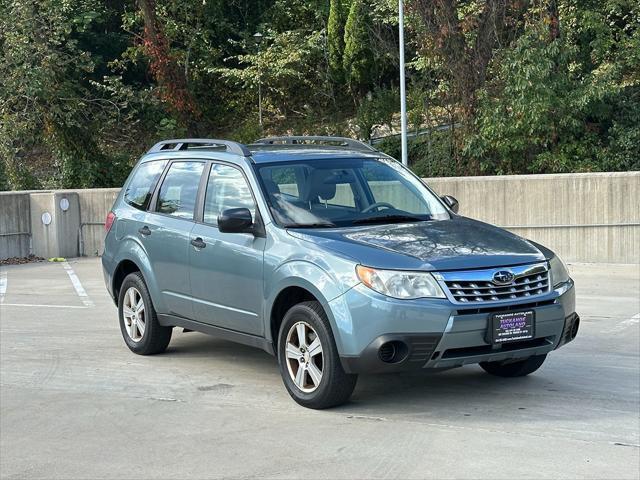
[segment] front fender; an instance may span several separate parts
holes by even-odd
[[[273,271],[270,278],[264,284],[271,287],[266,294],[265,310],[263,314],[266,323],[265,331],[270,338],[271,334],[270,323],[271,314],[275,301],[280,292],[289,287],[298,287],[303,288],[310,292],[321,304],[326,313],[332,328],[337,345],[340,336],[335,333],[338,329],[330,304],[332,300],[342,295],[345,291],[344,284],[331,274],[314,263],[306,260],[291,260],[281,265]],[[274,341],[273,337],[268,339]]]

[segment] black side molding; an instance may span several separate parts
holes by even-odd
[[[157,316],[160,324],[164,326],[181,327],[190,331],[195,331],[207,334],[226,340],[258,348],[263,350],[271,355],[275,355],[275,351],[272,342],[262,337],[247,334],[207,324],[177,316],[165,314],[158,314]]]

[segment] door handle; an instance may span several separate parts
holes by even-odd
[[[198,249],[202,249],[206,247],[206,243],[203,241],[201,237],[196,237],[198,238],[193,239],[190,241],[191,245],[192,245]]]
[[[138,231],[141,235],[146,236],[150,235],[151,233],[151,231],[148,226],[145,225],[145,226],[139,229]]]

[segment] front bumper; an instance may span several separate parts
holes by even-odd
[[[476,305],[461,307],[439,299],[407,301],[390,299],[371,291],[363,286],[356,287],[331,303],[337,330],[336,338],[343,368],[350,373],[389,372],[426,369],[446,369],[474,363],[498,361],[508,361],[546,354],[574,339],[579,323],[579,318],[575,312],[575,295],[572,281],[546,295],[537,297],[535,302],[504,303],[483,307]],[[490,313],[512,311],[533,308],[536,318],[535,338],[529,340],[492,346],[487,340]],[[388,352],[393,349],[397,350],[395,357]],[[380,351],[384,345],[388,349]]]

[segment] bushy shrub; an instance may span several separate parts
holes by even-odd
[[[451,134],[447,129],[443,131],[433,131],[430,133],[409,139],[408,144],[408,158],[409,166],[416,175],[423,177],[434,177],[464,175],[464,171],[460,171],[452,155]],[[380,150],[401,161],[401,145],[399,136],[395,136],[387,139],[376,145]]]

